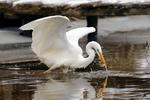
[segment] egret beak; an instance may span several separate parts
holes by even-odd
[[[98,50],[97,50],[100,58],[105,67],[105,68],[107,72],[107,65],[104,58],[102,53]]]

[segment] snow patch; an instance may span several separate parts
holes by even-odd
[[[13,4],[14,6],[20,4],[36,4],[37,3],[49,5],[55,5],[59,6],[59,5],[63,6],[64,5],[77,6],[81,4],[91,3],[94,2],[109,3],[120,3],[118,4],[123,3],[141,3],[150,2],[150,0],[16,0],[18,1],[10,0],[0,0],[1,1],[14,1]]]
[[[90,3],[95,2],[101,1],[99,0],[19,0],[13,3],[14,6],[20,4],[30,4],[39,3],[49,5],[55,5],[60,6],[58,5],[62,6],[65,5],[76,6],[82,4]]]

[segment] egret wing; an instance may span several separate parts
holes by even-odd
[[[31,29],[33,30],[32,37],[32,48],[33,50],[38,56],[43,55],[47,53],[52,53],[53,55],[55,51],[55,54],[59,53],[65,49],[66,51],[69,46],[69,45],[66,35],[66,29],[69,22],[69,19],[67,17],[63,16],[53,16],[51,17],[47,17],[36,20],[29,23],[21,27],[20,28],[20,29],[27,30]]]
[[[74,45],[79,46],[78,42],[80,38],[81,38],[88,34],[96,31],[97,30],[93,27],[81,27],[83,28],[79,28],[73,29],[71,30],[66,33],[67,35],[68,40]]]
[[[69,20],[68,18],[64,16],[57,15],[55,16],[50,16],[38,19],[30,22],[20,27],[19,29],[24,30],[32,30],[37,26],[40,24],[45,22],[51,19],[59,18],[62,19],[70,21]]]

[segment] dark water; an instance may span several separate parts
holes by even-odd
[[[104,48],[104,55],[106,60],[109,67],[108,73],[104,70],[88,72],[70,72],[66,74],[54,72],[50,74],[45,74],[47,75],[42,74],[43,70],[0,70],[0,100],[102,100],[100,99],[107,100],[150,100],[150,67],[149,63],[150,63],[148,52],[145,48],[145,44],[127,44],[122,43],[118,44],[112,45],[107,44],[103,44]]]

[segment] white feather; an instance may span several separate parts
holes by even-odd
[[[79,28],[73,29],[71,30],[66,33],[69,41],[73,44],[79,46],[78,41],[78,40],[88,34],[96,31],[97,30],[93,27],[81,27],[83,28]]]
[[[25,30],[33,30],[32,37],[32,48],[35,53],[36,53],[40,60],[44,63],[49,67],[50,67],[50,70],[54,69],[63,65],[68,66],[75,68],[78,68],[85,67],[91,63],[94,58],[95,53],[93,49],[91,49],[93,45],[95,49],[101,49],[99,45],[95,42],[89,44],[88,46],[87,53],[91,53],[88,58],[84,58],[82,54],[82,50],[80,46],[78,44],[78,40],[82,37],[90,33],[95,31],[95,28],[91,27],[86,27],[74,29],[70,31],[66,32],[67,27],[69,23],[69,19],[67,17],[58,15],[56,16],[52,16],[39,19],[36,20],[26,24],[21,27],[20,28],[20,29]]]

